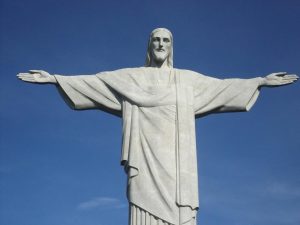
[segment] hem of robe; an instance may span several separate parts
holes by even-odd
[[[182,225],[197,225],[196,221],[197,209],[192,210],[191,207],[187,206],[178,207],[178,217],[177,221],[175,221],[171,222],[160,217],[152,213],[148,210],[131,202],[129,202],[129,208],[130,212],[129,219],[129,225]]]
[[[175,225],[175,224],[167,222],[167,221],[161,219],[145,210],[138,206],[134,204],[130,203],[129,208],[130,206],[129,225]]]

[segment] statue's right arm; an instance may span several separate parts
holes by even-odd
[[[57,84],[57,80],[56,80],[55,76],[51,75],[47,72],[42,70],[29,70],[29,72],[27,73],[21,73],[17,74],[17,77],[21,80],[27,82],[41,84]]]

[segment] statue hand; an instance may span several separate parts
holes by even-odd
[[[299,77],[295,74],[288,74],[285,72],[278,72],[276,73],[272,73],[265,77],[265,79],[264,77],[261,85],[263,86],[267,86],[272,87],[278,86],[291,84],[298,80]]]
[[[29,70],[29,73],[21,73],[17,74],[17,77],[21,80],[25,81],[26,82],[37,83],[42,84],[53,83],[53,84],[57,83],[57,82],[54,76],[49,74],[48,72],[41,70]]]

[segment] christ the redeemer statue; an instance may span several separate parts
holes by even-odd
[[[128,178],[127,195],[130,207],[130,225],[195,225],[198,206],[198,182],[195,131],[195,118],[213,113],[247,111],[252,107],[258,97],[260,88],[267,86],[279,86],[293,83],[298,79],[298,75],[289,75],[283,72],[271,74],[263,78],[259,77],[251,79],[226,79],[222,80],[200,74],[192,71],[173,68],[173,38],[171,32],[164,28],[159,28],[152,31],[150,35],[145,66],[137,68],[128,68],[107,72],[103,72],[92,75],[69,76],[53,75],[41,70],[32,70],[27,73],[17,74],[20,79],[27,82],[43,84],[55,84],[66,101],[73,109],[81,110],[86,109],[100,109],[122,118],[123,122],[122,164],[125,168]]]

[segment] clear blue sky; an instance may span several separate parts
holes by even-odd
[[[300,75],[300,0],[229,0],[173,1],[109,0],[67,0],[63,1],[47,0],[0,0],[1,27],[0,72],[1,76],[0,101],[1,112],[0,167],[0,225],[127,225],[126,176],[119,165],[121,144],[121,120],[100,111],[72,111],[65,104],[53,86],[34,85],[21,82],[15,77],[18,72],[24,72],[30,69],[42,69],[54,74],[92,74],[100,71],[141,66],[144,62],[148,35],[155,27],[167,27],[174,33],[174,67],[189,69],[220,78],[238,77],[247,78],[266,75],[272,72],[286,71]],[[300,83],[290,86],[262,90],[259,100],[250,112],[208,116],[197,121],[198,164],[200,179],[200,210],[198,216],[198,225],[300,225]]]

